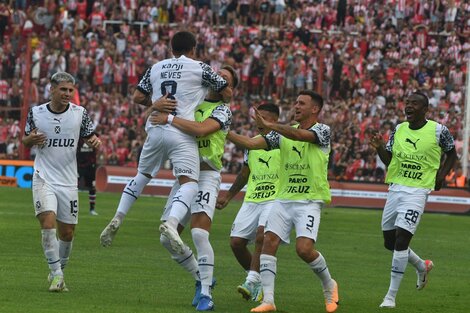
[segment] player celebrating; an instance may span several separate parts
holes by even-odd
[[[209,311],[215,309],[211,294],[211,285],[213,285],[214,257],[214,252],[209,240],[209,234],[214,214],[217,196],[219,191],[221,179],[220,171],[222,167],[222,156],[224,152],[224,145],[226,136],[232,121],[232,114],[228,106],[223,103],[220,95],[210,90],[205,101],[198,106],[196,112],[196,121],[190,121],[163,113],[151,116],[150,121],[157,124],[164,124],[171,120],[174,127],[186,133],[197,137],[201,168],[198,185],[198,193],[196,199],[191,206],[191,233],[198,257],[199,280],[196,276],[196,293],[192,303],[198,311]],[[183,254],[172,253],[170,243],[165,236],[161,236],[161,242],[170,252],[175,260],[187,268],[190,258],[194,259],[189,248],[185,247]],[[223,66],[219,73],[228,83],[230,88],[235,88],[238,84],[238,77],[234,69],[230,66]],[[167,220],[170,213],[168,202],[162,218],[163,221]],[[188,218],[180,219],[180,232],[184,221]],[[178,189],[178,182],[172,189]]]
[[[77,170],[76,150],[80,136],[85,138],[88,145],[94,148],[100,147],[101,142],[93,132],[93,124],[85,109],[70,102],[75,90],[75,80],[70,74],[63,72],[58,72],[51,77],[51,101],[41,105],[32,107],[28,115],[23,143],[26,147],[38,146],[38,150],[35,158],[32,190],[36,216],[39,221],[41,229],[43,250],[49,266],[50,272],[48,279],[51,283],[49,291],[66,291],[63,270],[67,263],[71,252],[75,226],[78,221],[79,205],[78,207]],[[59,241],[56,237],[57,229]]]
[[[377,150],[380,158],[388,167],[386,182],[390,184],[389,190],[382,217],[382,228],[385,248],[393,252],[391,278],[389,289],[380,307],[395,308],[395,299],[408,262],[416,268],[418,278],[417,283],[417,289],[421,290],[427,285],[429,271],[433,268],[433,262],[429,260],[423,260],[408,246],[417,228],[429,194],[433,190],[439,190],[445,178],[457,159],[453,138],[446,126],[426,119],[429,104],[427,96],[419,92],[415,92],[405,100],[405,114],[408,121],[397,125],[385,146],[380,134],[376,132],[371,138],[370,144]],[[441,157],[443,151],[447,157],[441,167]]]
[[[237,287],[237,291],[247,300],[259,301],[263,298],[261,280],[259,272],[259,260],[263,243],[265,225],[273,202],[277,195],[279,163],[280,159],[279,149],[269,150],[245,150],[245,163],[232,186],[227,193],[219,195],[217,202],[217,209],[224,209],[229,201],[248,183],[243,204],[238,213],[232,226],[230,244],[233,252],[239,263],[247,272],[246,281]],[[257,108],[261,115],[266,121],[274,123],[278,121],[279,115],[279,108],[273,104],[263,104]],[[255,248],[252,255],[246,247],[250,241],[255,241]],[[263,135],[267,135],[268,129],[259,128],[259,132]]]
[[[158,108],[157,104],[172,110],[176,103],[176,108],[167,125],[152,125],[147,122],[146,129],[148,135],[143,147],[139,162],[137,175],[127,184],[123,191],[115,216],[103,231],[100,237],[101,245],[106,246],[110,245],[124,217],[150,180],[158,173],[163,162],[168,159],[173,163],[173,174],[177,177],[180,187],[173,197],[172,208],[167,221],[160,226],[160,231],[169,239],[173,249],[182,254],[185,246],[178,234],[177,229],[178,223],[184,218],[193,199],[198,191],[199,163],[197,145],[193,137],[183,132],[171,125],[172,118],[176,115],[184,119],[193,120],[196,106],[202,102],[209,88],[221,94],[224,100],[229,100],[232,92],[226,81],[212,70],[208,65],[192,59],[195,55],[196,41],[195,37],[191,32],[181,31],[175,34],[171,41],[172,52],[175,57],[155,63],[145,74],[134,93],[134,102],[148,106],[154,104]]]
[[[289,235],[293,226],[296,231],[296,251],[300,258],[305,261],[322,282],[327,313],[336,311],[339,299],[337,282],[331,278],[325,259],[314,247],[317,237],[320,221],[321,209],[331,198],[327,175],[327,167],[330,148],[330,129],[327,125],[318,123],[318,116],[323,106],[323,98],[318,94],[310,90],[300,91],[294,106],[295,113],[294,118],[299,124],[293,127],[265,121],[259,111],[255,111],[255,118],[258,126],[273,131],[266,136],[255,138],[250,138],[229,132],[228,139],[239,145],[249,149],[280,149],[279,189],[276,200],[271,209],[265,229],[265,233],[260,262],[260,272],[263,289],[263,302],[257,307],[250,311],[255,312],[264,312],[277,311],[274,302],[274,286],[277,260],[275,256],[281,240],[289,244]]]

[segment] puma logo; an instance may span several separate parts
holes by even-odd
[[[302,159],[301,155],[301,152],[294,146],[293,145],[292,150],[298,154],[300,159],[301,157]]]
[[[416,145],[419,140],[418,138],[415,142],[414,142],[408,138],[406,138],[405,142],[408,143],[412,144],[414,147],[416,151],[417,149]]]
[[[203,113],[205,112],[201,109],[199,109],[195,112],[198,113],[196,112],[200,112],[201,115],[205,114]]]
[[[61,121],[61,120],[57,118],[53,118],[54,121],[56,121],[60,123]]]
[[[266,161],[261,158],[258,159],[259,162],[265,164],[269,170],[269,162],[271,158],[270,156],[269,159]]]

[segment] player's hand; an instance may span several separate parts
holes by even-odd
[[[220,195],[219,196],[217,199],[216,206],[217,209],[221,210],[225,208],[229,202],[229,201],[228,197]]]
[[[170,114],[166,113],[163,113],[154,111],[151,115],[150,114],[149,120],[152,125],[163,125],[167,124],[168,116]]]
[[[255,121],[257,125],[258,128],[265,129],[271,129],[268,122],[264,119],[263,118],[257,108],[254,107],[254,115],[252,115],[252,117]]]
[[[100,147],[102,143],[100,139],[95,135],[92,135],[90,138],[86,139],[86,143],[93,148],[96,149]]]
[[[384,143],[383,139],[382,134],[376,131],[373,131],[369,142],[372,147],[376,149],[377,149],[385,144]]]
[[[23,138],[23,142],[26,146],[30,147],[36,145],[40,147],[41,147],[46,144],[47,138],[45,134],[41,133],[39,133],[37,128],[36,128],[32,130],[29,135],[28,135]]]
[[[168,98],[169,94],[168,93],[164,96],[163,96],[152,103],[151,109],[154,110],[161,112],[170,113],[174,111],[176,109],[177,101],[173,99]]]

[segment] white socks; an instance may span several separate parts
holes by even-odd
[[[172,248],[170,242],[166,236],[161,235],[160,240],[161,244],[170,252],[171,258],[177,262],[181,266],[192,275],[195,280],[200,280],[198,264],[194,255],[191,249],[187,246],[184,247],[184,254],[175,253]]]
[[[415,267],[418,272],[424,272],[426,269],[425,263],[413,250],[409,249],[408,261],[411,265]]]
[[[47,260],[50,271],[55,276],[59,275],[62,276],[63,274],[61,269],[61,265],[59,255],[59,244],[56,235],[56,229],[41,229],[42,239],[42,245],[45,256]]]
[[[209,241],[209,232],[203,229],[199,228],[193,228],[191,232],[194,244],[196,248],[198,257],[198,264],[202,289],[201,290],[201,294],[211,296],[210,290],[210,286],[212,285],[214,266],[214,252],[212,247]]]
[[[253,283],[257,283],[261,281],[261,278],[260,273],[257,272],[252,270],[249,270],[247,274],[248,274],[245,281]]]
[[[172,204],[171,211],[167,220],[170,225],[176,229],[178,224],[190,211],[190,207],[198,191],[198,186],[197,182],[189,182],[181,185],[177,192],[175,194],[173,198]]]
[[[261,254],[260,257],[260,272],[261,280],[263,288],[263,302],[268,303],[274,304],[274,290],[275,280],[277,268],[277,258],[271,255]]]
[[[315,260],[308,264],[313,271],[318,277],[321,280],[322,284],[324,290],[329,290],[333,288],[334,284],[330,274],[325,260],[321,253],[319,253],[319,255]]]
[[[391,279],[389,289],[386,298],[392,299],[394,300],[398,291],[400,284],[407,266],[409,255],[409,250],[396,251],[396,249],[393,254],[391,274]]]
[[[117,209],[116,215],[122,222],[122,217],[126,215],[135,201],[137,200],[145,186],[149,183],[151,179],[140,173],[136,173],[138,174],[126,185],[124,189]]]
[[[70,254],[72,249],[72,245],[73,241],[63,241],[59,239],[59,253],[61,268],[63,271],[68,262]]]

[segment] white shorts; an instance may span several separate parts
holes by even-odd
[[[197,181],[199,174],[199,154],[197,144],[194,137],[169,129],[169,126],[150,127],[146,126],[147,137],[143,146],[138,166],[138,172],[146,174],[156,175],[165,161],[169,159],[173,166],[173,173],[175,177],[186,176]]]
[[[174,196],[180,187],[180,185],[177,180],[176,180],[167,199],[167,201],[164,208],[164,211],[160,219],[161,221],[165,221],[168,220],[169,214],[170,214]],[[191,216],[191,212],[188,210],[187,214],[184,217],[179,223],[180,225],[184,226],[188,225],[187,224],[190,220]]]
[[[283,202],[276,200],[273,205],[269,214],[265,229],[265,233],[269,231],[274,233],[279,236],[282,241],[286,243],[290,243],[290,233],[293,225],[295,228],[296,234],[296,238],[301,237],[306,237],[316,241],[320,224],[321,210],[323,206],[323,202],[299,202],[293,201],[287,202]]]
[[[249,202],[243,202],[243,203],[233,223],[230,236],[233,237],[237,237],[247,239],[251,242],[255,240],[258,227],[265,227],[271,207],[273,206],[274,201],[267,201],[259,203]]]
[[[214,215],[216,202],[220,188],[221,176],[219,172],[210,170],[205,170],[200,172],[198,184],[198,192],[196,196],[195,201],[191,206],[191,214],[205,212],[212,221]]]
[[[418,193],[414,194],[405,192],[389,191],[387,197],[387,199],[382,216],[382,230],[385,231],[393,230],[399,227],[408,231],[413,234],[414,234],[420,221],[421,215],[424,213],[424,209],[428,196],[427,194]]]
[[[35,172],[32,182],[33,202],[35,209],[35,214],[36,216],[44,212],[50,211],[54,212],[58,221],[67,224],[77,224],[78,222],[79,205],[78,200],[78,187],[70,187],[54,186],[49,184]]]

